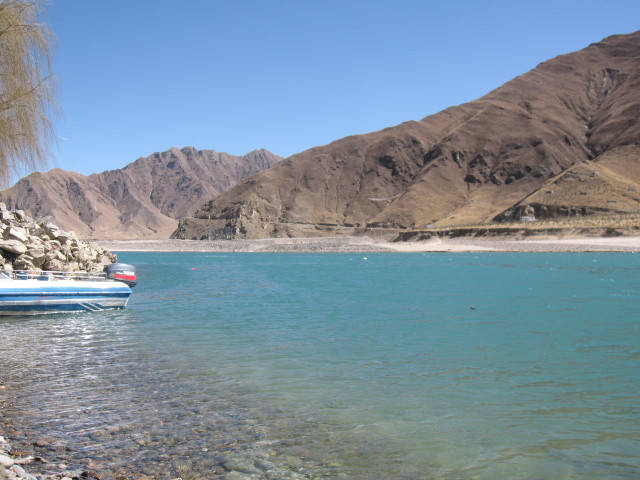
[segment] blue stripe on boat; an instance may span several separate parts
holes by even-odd
[[[0,285],[0,315],[21,314],[49,313],[83,311],[100,311],[108,309],[119,309],[125,307],[131,294],[130,287],[119,282],[80,282],[76,285],[71,285],[67,282],[35,282],[27,280],[1,280]]]

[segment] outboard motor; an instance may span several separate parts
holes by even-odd
[[[108,279],[116,280],[124,283],[130,287],[134,287],[137,284],[136,269],[134,266],[122,263],[115,263],[109,265],[105,267],[106,274]]]

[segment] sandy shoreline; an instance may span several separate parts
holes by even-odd
[[[324,237],[322,238],[287,238],[248,240],[171,240],[167,239],[145,240],[108,240],[94,242],[113,252],[136,251],[165,252],[262,252],[301,253],[340,252],[508,252],[640,252],[640,237],[603,237],[518,239],[506,237],[476,238],[439,238],[416,242],[393,242],[367,237]]]

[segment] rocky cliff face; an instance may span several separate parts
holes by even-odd
[[[344,138],[326,146],[312,149],[290,157],[269,170],[247,179],[202,206],[193,216],[182,221],[174,234],[175,238],[257,238],[275,236],[309,236],[352,232],[363,229],[393,230],[490,222],[576,163],[597,162],[606,152],[613,156],[620,148],[640,144],[640,32],[608,38],[581,51],[554,58],[475,101],[448,109],[418,121],[412,121],[374,133]],[[640,159],[625,163],[629,169],[640,170]]]
[[[21,270],[40,271],[75,271],[102,272],[105,266],[117,261],[117,256],[97,245],[79,240],[73,232],[66,232],[53,223],[38,224],[23,211],[9,211],[4,203],[0,203],[0,262],[3,271]]]
[[[219,194],[246,177],[274,165],[281,158],[265,150],[258,150],[241,157],[213,151],[186,147],[180,150],[176,148],[139,159],[123,168],[87,176],[56,169],[46,173],[35,173],[21,180],[11,188],[0,192],[0,200],[12,209],[23,210],[38,220],[53,220],[64,229],[76,231],[81,238],[115,239],[148,238],[167,238],[176,227],[178,218],[190,215],[205,201]]]

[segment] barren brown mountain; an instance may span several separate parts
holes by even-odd
[[[136,160],[122,169],[87,176],[58,169],[45,173],[34,173],[22,179],[11,188],[0,192],[0,202],[5,202],[10,209],[21,209],[39,221],[50,216],[63,229],[75,231],[80,237],[104,239],[167,238],[177,225],[177,219],[193,214],[198,205],[215,196],[244,178],[278,163],[281,158],[265,150],[258,150],[241,157],[213,151],[186,147],[181,149],[173,148],[167,151]]]
[[[607,38],[580,51],[551,59],[473,102],[453,107],[418,121],[411,121],[374,133],[349,137],[290,157],[274,167],[244,181],[202,206],[193,216],[180,222],[175,238],[256,238],[276,236],[310,236],[355,232],[373,228],[393,230],[472,224],[503,220],[526,214],[530,216],[597,212],[640,212],[640,199],[635,185],[626,181],[640,178],[640,32]],[[560,191],[572,183],[571,177],[592,181],[590,189],[569,187],[572,193]]]

